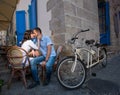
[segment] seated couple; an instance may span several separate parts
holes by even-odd
[[[54,47],[54,46],[51,39],[49,38],[51,37],[45,36],[43,35],[41,29],[37,27],[37,28],[32,29],[34,30],[27,30],[24,35],[24,40],[22,42],[21,47],[27,51],[28,52],[30,52],[30,56],[31,55],[35,56],[31,59],[30,60],[31,69],[33,80],[34,78],[34,82],[30,85],[29,84],[28,89],[32,88],[38,85],[40,85],[40,80],[38,76],[37,64],[41,63],[42,62],[41,66],[42,65],[45,65],[46,67],[46,80],[44,84],[42,85],[48,85],[50,81],[51,77],[52,69],[53,64],[55,63],[56,53]],[[40,50],[41,54],[40,56],[39,52]]]

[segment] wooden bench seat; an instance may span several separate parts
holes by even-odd
[[[56,58],[55,62],[53,66],[53,72],[57,71],[56,70],[56,68],[60,58],[60,54],[62,51],[63,46],[62,48],[62,46],[58,46],[57,50],[56,51]],[[40,77],[42,82],[46,81],[45,80],[45,74],[46,70],[45,66],[41,66],[41,64],[39,64],[38,68],[41,68],[40,73]]]

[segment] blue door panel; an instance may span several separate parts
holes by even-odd
[[[101,4],[100,2],[98,6],[99,8],[99,15],[100,29],[100,43],[108,45],[110,45],[110,21],[109,8],[109,2],[101,2]]]
[[[21,11],[16,11],[16,27],[17,41],[17,45],[20,46],[20,42],[23,40],[23,36],[26,29],[26,24],[25,15],[25,11],[23,10]]]
[[[31,5],[29,5],[28,14],[29,12],[29,23],[30,29],[32,29],[36,27],[37,25],[37,1],[36,0],[32,0],[31,3]]]

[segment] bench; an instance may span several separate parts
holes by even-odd
[[[53,66],[53,72],[57,71],[56,70],[56,68],[60,58],[60,54],[62,51],[63,46],[62,48],[62,46],[58,46],[57,50],[56,51],[56,57],[55,62]],[[45,66],[41,66],[41,63],[40,65],[39,63],[38,68],[40,67],[41,68],[40,75],[41,80],[44,84],[45,78],[45,74],[46,70]]]

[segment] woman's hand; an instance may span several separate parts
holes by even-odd
[[[29,57],[34,57],[34,50],[32,50],[28,53]]]
[[[40,51],[36,50],[35,52],[34,50],[34,55],[36,56],[40,56],[40,54],[41,56]]]
[[[32,57],[36,57],[41,55],[41,53],[37,50],[32,50],[29,52],[29,56]]]

